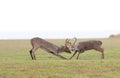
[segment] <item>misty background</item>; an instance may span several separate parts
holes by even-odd
[[[52,38],[70,38],[74,37],[81,38],[106,38],[110,36],[108,35],[115,34],[119,34],[120,32],[120,4],[119,6],[120,2],[119,0],[33,0],[35,1],[31,0],[1,0],[0,3],[0,39],[29,39],[33,37]]]

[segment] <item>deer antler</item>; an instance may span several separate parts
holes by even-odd
[[[65,41],[65,46],[69,46],[67,45],[71,46],[70,38],[69,40],[68,37]]]
[[[77,40],[76,36],[75,38],[74,36],[74,41],[72,45],[72,48],[74,46]]]

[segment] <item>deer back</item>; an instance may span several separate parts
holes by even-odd
[[[95,49],[93,48],[98,47],[102,45],[102,42],[98,40],[92,40],[88,41],[78,42],[74,47],[74,49],[79,51],[80,50],[86,50]]]
[[[31,43],[33,47],[38,47],[42,49],[46,50],[50,52],[55,52],[60,48],[58,46],[54,45],[54,44],[47,41],[41,38],[36,37],[36,38],[31,39]]]

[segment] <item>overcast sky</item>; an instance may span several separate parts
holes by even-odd
[[[111,34],[119,34],[120,32],[120,0],[0,0],[0,39],[4,39],[25,38],[30,38],[38,36],[38,37],[49,38],[58,38],[75,37],[75,36],[80,38],[107,37]]]

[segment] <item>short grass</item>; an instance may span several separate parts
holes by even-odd
[[[43,50],[39,50],[36,52],[36,56],[37,60],[34,61],[30,59],[29,50],[31,49],[31,45],[29,40],[0,40],[0,78],[120,78],[120,39],[110,38],[112,39],[97,39],[103,41],[103,43],[102,47],[104,47],[105,51],[105,59],[103,60],[99,57],[101,57],[101,54],[98,52],[93,50],[87,51],[86,52],[81,54],[78,61],[77,59],[76,61],[76,56],[71,60],[64,60],[52,55],[53,54],[48,53]],[[51,40],[47,40],[55,44],[60,45],[64,44],[64,40],[62,39],[55,39]],[[63,55],[63,56],[68,58],[73,54],[62,53],[60,54]],[[87,40],[91,40],[89,39],[79,39],[79,41]]]

